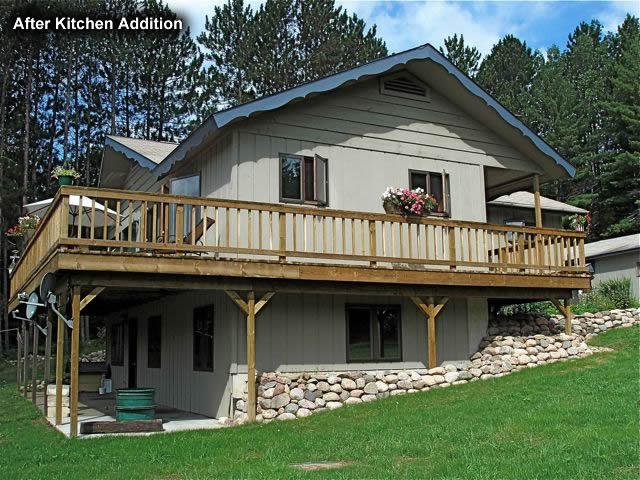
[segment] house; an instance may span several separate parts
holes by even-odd
[[[487,202],[487,222],[508,225],[531,226],[535,226],[535,196],[532,192],[524,191],[519,191],[504,195]],[[540,205],[542,212],[542,216],[543,226],[554,228],[563,229],[563,217],[571,215],[585,215],[589,213],[587,210],[577,207],[542,196],[540,196]]]
[[[594,286],[603,281],[618,278],[630,278],[632,287],[632,293],[635,298],[640,298],[640,234],[633,234],[585,244],[585,257],[592,273]]]
[[[311,372],[366,371],[433,368],[445,361],[467,359],[487,332],[488,302],[494,299],[552,299],[565,312],[569,331],[571,311],[560,304],[576,290],[591,288],[584,256],[584,233],[545,227],[538,185],[575,174],[573,166],[428,44],[269,96],[215,113],[178,145],[107,137],[98,188],[62,187],[11,276],[11,309],[19,304],[18,293],[34,291],[46,272],[54,274],[60,303],[69,305],[74,322],[82,314],[102,315],[108,320],[108,357],[115,387],[138,386],[156,387],[156,402],[213,417],[233,415],[239,400],[246,398],[249,421],[256,415],[256,372]],[[427,218],[384,214],[380,195],[388,185],[421,187],[437,198],[437,207]],[[488,222],[496,206],[487,203],[521,190],[533,190],[535,226],[505,225],[503,219]],[[70,195],[83,195],[99,206],[78,212],[69,203]],[[77,358],[78,342],[74,328],[71,343],[72,364]],[[74,396],[72,387],[71,420],[74,429]]]

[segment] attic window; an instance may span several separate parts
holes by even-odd
[[[380,84],[381,94],[390,95],[424,101],[430,101],[430,92],[429,88],[410,74],[406,72],[401,72],[396,74],[382,78]]]

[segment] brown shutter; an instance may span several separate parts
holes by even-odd
[[[327,204],[328,194],[328,182],[327,159],[323,158],[318,155],[315,155],[314,160],[315,183],[314,184],[314,200],[319,203],[323,204]]]
[[[443,189],[444,211],[445,215],[451,216],[451,205],[450,188],[450,184],[449,175],[444,169],[442,175]]]

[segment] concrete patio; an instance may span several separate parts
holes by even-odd
[[[164,432],[108,434],[109,435],[148,435],[160,433],[205,429],[212,429],[221,428],[225,426],[216,419],[159,405],[156,409],[156,418],[162,418]],[[86,421],[115,421],[115,393],[100,395],[96,393],[80,393],[78,405],[78,432],[81,431],[80,424]],[[70,417],[62,418],[62,424],[55,426],[55,417],[47,417],[47,421],[55,428],[66,436],[70,437]],[[37,405],[44,413],[44,396],[42,392],[37,393]],[[107,435],[107,434],[78,434],[78,438],[95,438]]]

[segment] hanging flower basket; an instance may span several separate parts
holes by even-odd
[[[57,179],[60,186],[67,185],[72,185],[74,179],[80,178],[81,176],[74,168],[62,165],[55,168],[52,172],[52,178]]]
[[[585,232],[590,233],[592,227],[591,220],[591,216],[589,212],[585,215],[576,214],[569,217],[569,223],[570,227],[577,231]]]
[[[412,190],[406,188],[402,189],[389,186],[385,191],[382,197],[383,207],[386,213],[391,214],[421,216],[428,216],[437,204],[435,198],[425,193],[423,189],[419,188]]]

